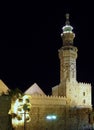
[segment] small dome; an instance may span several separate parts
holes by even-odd
[[[73,27],[70,25],[66,25],[62,28],[63,32],[64,33],[72,33]]]

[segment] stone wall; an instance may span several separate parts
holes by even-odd
[[[32,105],[36,105],[39,106],[37,105],[42,106],[42,105],[44,106],[48,105],[46,106],[53,105],[57,106],[60,105],[66,105],[66,98],[62,96],[48,96],[44,95],[46,96],[42,95],[32,95],[30,99]]]
[[[71,101],[69,103],[71,104],[69,105],[76,106],[80,106],[88,108],[92,108],[92,102],[91,104],[92,99],[91,94],[91,84],[82,83],[74,82],[67,82],[66,85],[66,89],[67,97],[66,98]]]
[[[70,107],[70,105],[66,104],[66,98],[64,97],[60,97],[46,96],[42,96],[34,95],[30,97],[31,105],[32,105],[30,113],[31,121],[26,123],[26,130],[70,130],[82,130],[83,126],[89,125],[88,124],[88,118],[89,110],[88,108],[84,108]],[[56,116],[56,118],[55,119],[47,118],[47,116]],[[23,130],[23,127],[18,127],[20,128],[16,128],[15,130]]]
[[[11,118],[9,114],[8,113],[10,108],[11,100],[9,96],[7,95],[1,95],[0,98],[0,130],[12,130]]]

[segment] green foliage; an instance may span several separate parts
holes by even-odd
[[[8,90],[9,97],[10,96],[13,100],[13,98],[16,99],[22,96],[23,96],[23,95],[22,91],[17,88],[13,90],[11,89],[12,90]]]

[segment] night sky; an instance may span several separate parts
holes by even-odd
[[[47,1],[41,2],[37,2],[37,1],[30,3],[20,3],[16,5],[13,6],[11,12],[12,16],[10,21],[11,27],[11,31],[10,40],[0,40],[0,79],[2,79],[7,86],[11,89],[18,88],[24,92],[27,89],[34,83],[37,83],[40,87],[45,93],[50,95],[51,93],[51,88],[56,85],[59,84],[59,66],[58,49],[62,46],[62,42],[60,34],[61,34],[62,30],[62,28],[65,24],[65,14],[68,13],[70,14],[70,24],[73,26],[74,30],[73,30],[76,36],[74,41],[74,45],[78,48],[77,71],[77,80],[80,82],[91,83],[92,87],[94,87],[94,51],[94,24],[93,26],[94,20],[94,16],[93,12],[92,3],[88,2],[84,3],[80,2],[71,2],[65,1],[67,2],[62,1],[54,2],[45,2]]]

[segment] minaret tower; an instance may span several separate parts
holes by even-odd
[[[73,30],[73,28],[70,24],[69,19],[69,14],[66,14],[66,22],[64,27],[62,28],[63,32],[62,31],[61,36],[63,43],[63,45],[59,50],[60,66],[60,83],[64,82],[63,83],[67,81],[71,82],[75,82],[76,80],[76,66],[77,52],[77,48],[73,46],[73,41],[75,37],[75,35],[72,30]]]
[[[75,36],[74,32],[73,31],[72,32],[73,28],[70,24],[69,19],[69,14],[66,14],[66,22],[62,29],[64,31],[61,34],[61,36],[63,43],[62,47],[59,50],[60,67],[60,81],[59,85],[56,85],[56,86],[52,88],[52,95],[59,96],[67,97],[66,98],[66,104],[73,107],[73,106],[80,107],[91,108],[92,104],[91,106],[91,84],[84,83],[78,82],[77,83],[76,76],[76,67],[77,51],[78,51],[76,47],[73,44],[73,43]]]

